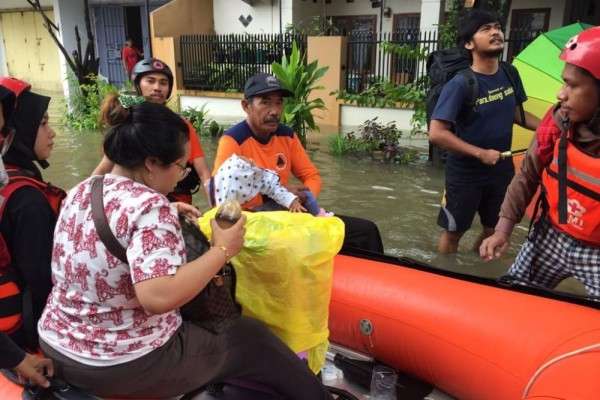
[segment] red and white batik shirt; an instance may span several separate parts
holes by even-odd
[[[176,210],[163,195],[128,178],[107,174],[104,179],[104,207],[112,232],[126,249],[129,265],[121,262],[108,251],[98,237],[91,215],[91,178],[82,182],[70,191],[63,204],[55,230],[52,260],[52,274],[54,285],[38,327],[40,338],[57,351],[83,364],[98,366],[116,365],[139,358],[166,343],[182,323],[178,310],[152,316],[142,308],[135,295],[134,284],[146,280],[175,274],[179,265],[185,264],[185,247],[179,224]]]

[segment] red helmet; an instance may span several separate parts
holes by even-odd
[[[2,129],[0,137],[0,154],[4,154],[11,145],[14,135],[14,130],[8,127],[8,121],[14,110],[15,110],[18,97],[25,91],[28,91],[32,88],[30,84],[22,80],[7,76],[2,76],[0,79],[0,95],[3,106],[3,110],[5,123]]]
[[[30,90],[32,85],[22,80],[16,78],[4,76],[5,77],[0,77],[0,85],[10,90],[18,98],[20,94],[24,91]]]
[[[584,31],[572,37],[566,44],[560,55],[560,59],[566,62],[584,69],[594,76],[596,79],[600,79],[600,27],[594,27]]]

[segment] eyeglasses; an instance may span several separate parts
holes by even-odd
[[[180,179],[185,179],[191,171],[191,167],[189,167],[185,165],[181,165],[180,163],[176,162],[173,163],[180,169]]]

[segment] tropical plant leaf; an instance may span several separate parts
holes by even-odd
[[[328,67],[319,67],[316,60],[310,63],[306,63],[306,55],[301,52],[295,41],[292,45],[292,51],[289,56],[283,55],[280,63],[276,62],[272,64],[272,68],[273,72],[281,82],[282,86],[292,92],[294,96],[285,98],[283,117],[283,122],[290,125],[297,134],[304,145],[306,141],[306,134],[308,130],[316,130],[318,129],[311,111],[326,108],[323,100],[319,98],[308,100],[310,94],[313,90],[322,89],[322,86],[317,85],[317,81],[322,78],[328,69]]]

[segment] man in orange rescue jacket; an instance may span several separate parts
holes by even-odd
[[[570,39],[560,55],[560,59],[566,62],[562,75],[564,83],[557,96],[559,103],[550,109],[542,121],[527,153],[521,172],[514,177],[509,187],[500,211],[500,218],[495,228],[495,233],[484,241],[480,248],[480,255],[487,260],[499,257],[507,248],[514,225],[520,221],[528,205],[540,184],[542,189],[542,214],[509,271],[508,275],[518,283],[528,283],[553,288],[567,277],[573,277],[583,283],[589,295],[600,300],[600,26],[589,29]]]
[[[319,172],[310,160],[297,136],[292,129],[279,122],[283,111],[283,97],[290,96],[290,92],[283,88],[276,77],[268,74],[261,73],[250,77],[245,86],[242,106],[247,115],[246,119],[225,132],[219,143],[214,164],[213,175],[233,153],[251,159],[257,166],[275,171],[279,175],[281,183],[302,200],[305,198],[305,190],[310,191],[316,198],[321,190],[321,178]],[[337,215],[345,222],[345,234],[344,249],[357,248],[382,253],[383,247],[377,226],[372,222],[364,219]],[[244,209],[262,209],[263,203],[269,202],[260,195],[243,204]],[[288,183],[291,175],[299,179],[302,184],[296,185]]]

